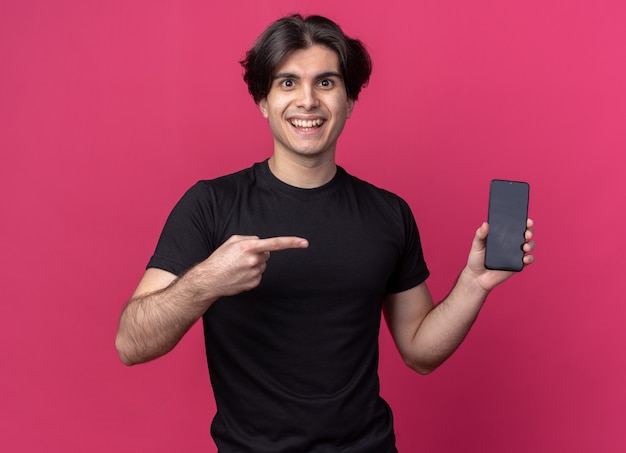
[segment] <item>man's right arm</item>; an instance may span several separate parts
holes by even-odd
[[[169,352],[192,326],[216,300],[223,296],[235,295],[258,286],[260,282],[271,252],[292,248],[307,248],[309,243],[304,239],[295,237],[280,237],[261,239],[255,236],[232,236],[204,261],[191,268],[179,278],[167,271],[151,268],[146,271],[132,298],[125,305],[120,318],[116,339],[116,347],[121,360],[125,365],[132,365],[152,360]]]
[[[212,302],[211,300],[202,300],[201,296],[193,291],[193,286],[189,282],[193,269],[180,278],[169,272],[159,269],[151,268],[147,269],[131,299],[126,303],[120,318],[116,340],[116,347],[121,360],[126,365],[134,365],[152,360],[169,352],[200,317]]]

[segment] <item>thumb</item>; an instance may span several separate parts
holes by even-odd
[[[483,222],[481,226],[477,230],[472,244],[472,248],[476,251],[482,251],[485,247],[486,238],[488,234],[489,230],[489,226],[487,222]]]

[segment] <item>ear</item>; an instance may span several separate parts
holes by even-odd
[[[259,103],[258,105],[261,112],[264,117],[264,118],[268,119],[269,113],[268,114],[268,109],[267,98],[263,98]]]
[[[352,99],[348,98],[346,102],[347,110],[347,118],[350,118],[353,108],[354,110],[355,103],[354,99]]]

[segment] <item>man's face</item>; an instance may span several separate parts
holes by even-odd
[[[274,139],[274,154],[289,154],[293,157],[318,158],[334,157],[337,140],[354,105],[354,101],[347,98],[344,82],[340,72],[338,57],[335,52],[323,46],[316,45],[309,48],[293,51],[277,69],[267,97],[260,101],[259,106],[264,117],[268,119]]]

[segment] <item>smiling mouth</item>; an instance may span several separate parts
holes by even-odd
[[[307,120],[293,119],[289,121],[291,125],[300,130],[306,132],[311,131],[320,127],[325,121],[321,119]]]

